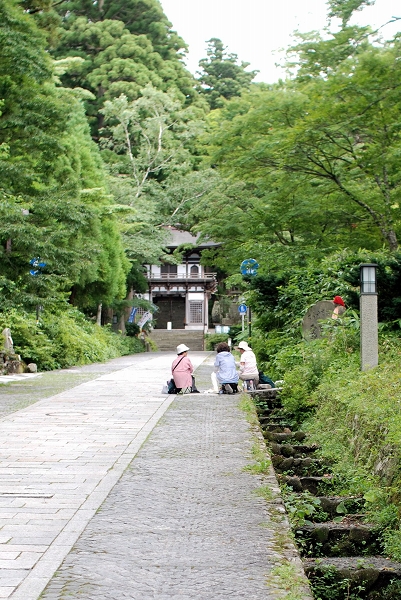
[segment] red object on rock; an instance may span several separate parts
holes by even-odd
[[[333,300],[334,304],[340,305],[344,307],[345,307],[345,304],[341,296],[335,296]]]

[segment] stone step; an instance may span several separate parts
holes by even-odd
[[[314,495],[318,495],[319,488],[324,485],[330,482],[332,478],[332,476],[328,474],[324,476],[283,476],[279,474],[279,475],[287,485],[297,492],[308,491]]]
[[[183,343],[189,347],[193,351],[204,351],[204,335],[202,331],[184,330],[173,329],[173,330],[156,329],[151,332],[150,336],[157,346],[159,351],[163,351],[176,352],[177,345]]]
[[[305,556],[323,557],[348,556],[357,556],[363,553],[368,560],[367,554],[374,555],[379,554],[381,549],[379,538],[379,532],[373,525],[359,522],[353,519],[347,522],[348,517],[344,517],[344,522],[339,523],[335,522],[315,523],[308,525],[304,525],[295,529],[295,537],[301,549],[301,553]]]
[[[342,578],[346,579],[351,587],[350,592],[357,590],[361,584],[364,589],[364,598],[368,592],[384,590],[396,580],[401,580],[401,564],[379,556],[358,556],[360,557],[328,558],[307,558],[303,560],[304,568],[307,575],[314,583],[320,576],[327,581],[327,573],[334,571],[335,577],[338,580]],[[393,594],[393,598],[400,597]]]
[[[364,497],[358,496],[321,496],[317,497],[320,502],[323,511],[331,517],[337,517],[342,514],[346,514],[348,515],[363,512],[365,505]]]
[[[263,434],[266,439],[272,442],[281,443],[285,443],[290,442],[294,440],[299,441],[303,441],[306,437],[306,433],[302,431],[288,432],[279,432],[263,431]]]
[[[285,443],[281,444],[275,442],[271,442],[270,447],[273,454],[280,455],[280,454],[286,457],[303,458],[312,454],[318,450],[318,446],[316,445],[289,444]]]
[[[281,454],[274,454],[271,458],[274,469],[279,473],[285,473],[289,475],[294,475],[307,476],[314,475],[319,472],[327,472],[328,468],[322,460],[309,457],[303,458],[296,458],[292,456],[286,457]]]

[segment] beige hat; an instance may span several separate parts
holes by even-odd
[[[189,349],[185,344],[181,344],[177,346],[177,353],[178,355],[183,353],[184,352],[189,350]]]
[[[247,342],[243,341],[242,341],[238,344],[237,349],[242,349],[246,351],[250,349]]]

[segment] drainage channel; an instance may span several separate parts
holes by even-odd
[[[273,389],[250,392],[255,405],[263,435],[270,451],[272,463],[282,490],[283,497],[292,523],[292,531],[303,562],[304,568],[316,600],[401,600],[401,564],[388,559],[381,552],[380,531],[368,522],[365,516],[363,498],[352,496],[335,496],[335,487],[330,465],[318,458],[319,447],[308,442],[308,435],[298,428],[294,419],[282,409],[278,391]]]

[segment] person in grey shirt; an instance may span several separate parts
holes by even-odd
[[[221,388],[220,393],[226,393],[230,394],[238,392],[238,385],[239,376],[236,370],[235,360],[227,343],[225,342],[220,342],[216,347],[217,355],[214,364],[218,383]]]

